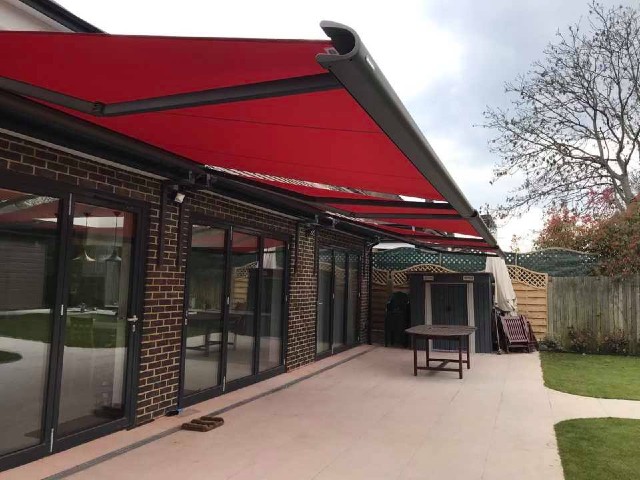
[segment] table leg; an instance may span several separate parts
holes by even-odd
[[[414,376],[417,376],[417,340],[415,335],[412,335],[413,354],[414,366]]]
[[[426,361],[426,367],[429,367],[429,358],[430,354],[429,343],[429,337],[425,337],[425,343]]]
[[[471,335],[467,336],[467,369],[470,369],[470,341]]]
[[[462,369],[463,363],[462,352],[463,342],[463,338],[461,335],[458,339],[458,350],[459,374],[459,378],[462,379],[463,377],[463,367]]]

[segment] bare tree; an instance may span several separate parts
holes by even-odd
[[[496,137],[489,142],[492,151],[499,154],[502,160],[494,169],[494,181],[502,177],[519,173],[524,177],[523,183],[509,195],[504,205],[498,207],[501,214],[522,212],[535,204],[545,207],[564,205],[582,212],[590,210],[594,197],[601,195],[609,197],[618,209],[624,209],[637,194],[640,144],[640,12],[632,7],[616,7],[607,9],[595,2],[590,4],[588,17],[557,36],[557,41],[545,48],[543,60],[534,63],[528,73],[505,85],[506,93],[516,96],[510,109],[490,108],[485,112],[485,127],[497,131]]]

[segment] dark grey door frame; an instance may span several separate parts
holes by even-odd
[[[57,239],[58,245],[56,264],[56,291],[51,320],[51,333],[46,387],[43,396],[42,444],[0,456],[0,471],[18,466],[72,447],[101,436],[134,425],[136,408],[141,334],[143,314],[146,248],[149,217],[149,208],[146,203],[104,192],[91,190],[19,173],[4,171],[0,177],[0,188],[58,198],[59,204]],[[76,201],[113,208],[134,213],[136,217],[135,242],[133,246],[130,281],[129,314],[139,316],[135,333],[129,325],[125,388],[125,414],[123,418],[61,438],[56,437],[55,430],[59,409],[60,387],[65,328],[62,321],[67,317],[61,311],[68,294],[68,266],[70,259],[71,228],[73,220],[73,207]]]
[[[204,225],[225,231],[225,273],[223,293],[222,312],[221,352],[219,385],[187,396],[184,393],[184,383],[186,359],[186,326],[183,318],[182,343],[178,404],[179,409],[201,402],[271,377],[279,374],[284,373],[288,338],[289,280],[291,235],[257,229],[234,222],[224,221],[210,215],[194,214],[189,217],[189,236],[187,245],[190,250],[186,257],[188,270],[191,256],[191,231],[194,224]],[[231,262],[233,231],[237,231],[258,237],[259,247],[259,259],[258,290],[256,294],[256,305],[254,311],[254,352],[252,360],[252,375],[234,380],[227,384],[226,379],[229,324],[229,306],[225,299],[231,297],[231,281],[232,267]],[[282,318],[282,338],[281,361],[279,366],[263,372],[259,372],[259,329],[261,325],[261,282],[263,275],[263,262],[264,238],[271,238],[283,241],[285,246],[285,259]],[[188,272],[186,275],[183,317],[186,313],[188,304]]]

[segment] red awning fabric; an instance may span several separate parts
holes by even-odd
[[[416,165],[362,105],[340,79],[332,86],[271,96],[265,95],[196,106],[187,106],[105,117],[74,104],[92,102],[98,109],[105,105],[214,90],[335,76],[316,59],[317,54],[336,54],[333,41],[310,41],[163,37],[27,32],[0,32],[0,49],[4,52],[0,70],[0,87],[125,136],[140,141],[201,165],[252,174],[254,178],[233,174],[238,178],[287,192],[302,201],[308,202],[394,237],[421,244],[456,247],[467,244],[450,239],[451,234],[473,235],[484,240],[477,248],[495,248],[495,242],[478,225],[469,212],[461,212],[452,205],[435,209],[383,204],[376,205],[376,201],[395,199],[401,201],[400,195],[419,198],[434,202],[450,201]],[[446,234],[440,242],[426,242],[396,226],[414,227],[431,235]],[[67,96],[60,102],[56,96],[40,95],[41,90]],[[353,199],[354,203],[334,202],[330,199]]]

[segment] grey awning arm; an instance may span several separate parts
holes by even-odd
[[[106,104],[96,101],[90,101],[6,77],[0,77],[0,89],[16,94],[48,102],[53,104],[98,117],[106,117],[162,111],[175,109],[236,102],[323,91],[342,88],[334,76],[328,73],[247,84],[136,100]]]
[[[342,85],[422,174],[444,198],[447,202],[469,221],[490,246],[497,247],[497,242],[480,217],[477,211],[471,206],[450,175],[380,70],[355,31],[344,25],[334,22],[324,21],[319,25],[331,39],[337,54],[318,54],[316,58],[319,64],[335,75]]]

